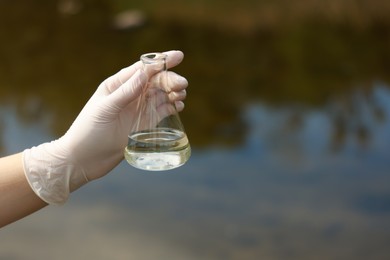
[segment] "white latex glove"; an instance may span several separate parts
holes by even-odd
[[[57,140],[28,149],[23,152],[23,164],[26,177],[31,187],[38,196],[47,203],[59,205],[65,203],[70,193],[89,181],[102,177],[118,165],[123,158],[123,153],[134,118],[132,116],[142,89],[149,79],[156,78],[160,75],[155,72],[141,70],[143,64],[139,61],[128,67],[123,69],[103,82],[101,84],[82,110],[65,135]],[[183,101],[186,95],[187,80],[173,72],[168,72],[167,83],[172,90],[169,96],[175,102],[178,112],[184,108]],[[183,58],[183,53],[179,51],[168,51],[167,56],[167,69],[171,68],[179,64]]]

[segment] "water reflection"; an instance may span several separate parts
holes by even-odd
[[[44,242],[52,247],[33,255],[45,258],[64,254],[66,258],[87,255],[95,258],[136,256],[140,259],[153,259],[162,257],[172,259],[256,259],[260,256],[269,259],[313,259],[321,255],[325,260],[346,256],[351,259],[380,258],[388,253],[387,242],[389,238],[389,180],[387,155],[390,151],[390,105],[390,91],[378,85],[372,95],[378,97],[386,120],[372,125],[370,146],[362,149],[350,131],[347,136],[352,137],[337,154],[328,152],[333,123],[326,110],[312,110],[301,113],[297,129],[294,122],[291,131],[290,110],[271,108],[260,103],[248,105],[243,111],[242,120],[247,123],[249,131],[244,144],[235,149],[223,149],[216,147],[201,151],[197,149],[188,164],[168,174],[148,174],[132,169],[125,163],[105,179],[91,184],[73,195],[71,202],[63,208],[50,208],[3,230],[4,239],[0,238],[3,255],[21,259],[31,255],[31,240]],[[71,245],[79,250],[67,253],[64,244]],[[96,248],[95,243],[104,244],[104,249]],[[26,251],[19,250],[21,243]],[[83,243],[79,241],[95,241],[90,243]]]
[[[71,16],[65,16],[59,13],[55,1],[41,1],[38,9],[34,3],[15,2],[2,2],[1,16],[4,21],[0,28],[7,37],[2,40],[1,47],[2,61],[0,65],[1,71],[2,100],[10,96],[22,107],[29,106],[23,103],[38,98],[41,105],[54,113],[52,129],[54,135],[61,135],[100,82],[109,75],[139,58],[140,53],[174,48],[183,49],[188,59],[176,70],[187,76],[192,86],[183,120],[187,128],[197,128],[191,133],[194,145],[203,146],[217,143],[221,145],[238,145],[245,137],[246,127],[240,119],[240,107],[250,100],[261,100],[274,106],[285,105],[312,107],[323,107],[335,98],[346,110],[352,101],[349,97],[356,87],[369,94],[372,84],[378,80],[389,82],[386,70],[388,49],[385,43],[388,39],[389,29],[379,22],[364,30],[357,30],[354,26],[326,24],[316,21],[298,26],[285,27],[281,30],[258,29],[246,34],[234,33],[202,24],[198,25],[183,21],[179,23],[173,19],[151,18],[146,26],[132,31],[120,31],[112,29],[112,22],[115,18],[107,2],[101,1],[97,4],[86,3],[82,10]],[[334,119],[340,127],[340,139],[342,135],[342,118]],[[360,130],[361,139],[367,134],[363,126]]]
[[[112,23],[115,19],[113,1],[95,1],[0,1],[0,30],[5,36],[0,43],[0,145],[2,154],[8,154],[59,136],[66,130],[88,98],[103,79],[138,58],[140,53],[168,49],[182,49],[187,57],[177,71],[186,76],[190,83],[186,108],[181,117],[195,151],[188,164],[168,174],[146,174],[122,164],[104,180],[96,181],[73,195],[71,201],[63,208],[50,207],[20,222],[3,229],[0,234],[0,258],[9,259],[113,258],[162,259],[381,259],[388,255],[390,200],[389,190],[390,116],[389,76],[387,72],[389,28],[385,20],[378,19],[361,28],[351,21],[344,23],[330,23],[317,19],[307,22],[243,28],[217,26],[205,15],[204,22],[198,24],[198,18],[184,19],[180,16],[150,16],[144,26],[126,30],[113,29]]]

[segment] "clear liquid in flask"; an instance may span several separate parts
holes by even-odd
[[[143,170],[156,171],[168,170],[176,168],[184,164],[189,158],[191,153],[191,149],[186,135],[183,131],[167,128],[157,128],[150,130],[140,131],[129,135],[128,144],[125,150],[125,158],[130,165]]]

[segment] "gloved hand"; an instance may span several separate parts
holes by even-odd
[[[103,81],[82,110],[66,134],[57,140],[28,149],[23,152],[23,164],[26,177],[34,192],[43,200],[49,204],[61,204],[65,203],[70,193],[90,181],[104,176],[123,160],[123,152],[126,145],[128,135],[134,121],[133,115],[139,97],[143,88],[149,79],[158,78],[159,74],[151,70],[147,71],[141,70],[143,64],[139,61]],[[185,89],[188,83],[186,79],[173,72],[169,71],[167,75],[167,83],[172,90],[169,96],[175,102],[177,110],[181,111],[184,107]],[[179,51],[169,51],[164,54],[168,55],[166,60],[168,69],[177,65],[183,60],[183,53]]]

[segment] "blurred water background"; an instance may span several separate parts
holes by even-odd
[[[123,163],[105,178],[89,184],[73,194],[64,207],[48,207],[0,231],[0,259],[241,259],[390,259],[390,53],[390,2],[383,0],[274,0],[207,1],[44,0],[38,1],[0,0],[0,153],[4,156],[61,136],[65,132],[100,82],[123,67],[135,62],[142,53],[178,49],[185,53],[185,60],[175,71],[185,76],[190,82],[185,110],[180,115],[193,148],[193,155],[186,165],[171,172],[155,173],[142,172]]]

